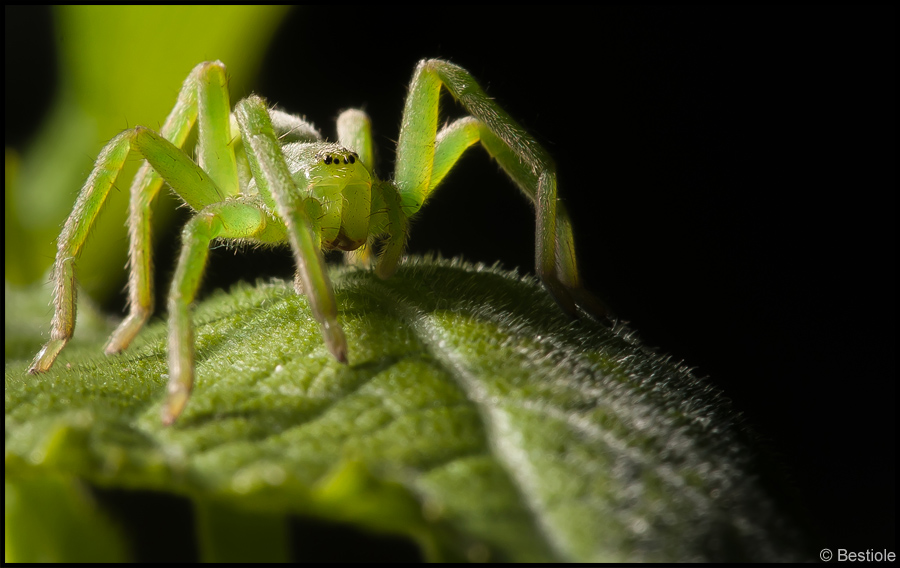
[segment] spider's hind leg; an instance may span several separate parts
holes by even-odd
[[[127,157],[138,134],[138,128],[121,132],[102,149],[89,176],[79,194],[72,212],[66,222],[58,240],[57,254],[53,272],[54,288],[54,315],[51,327],[51,337],[35,358],[28,372],[35,373],[47,371],[73,334],[75,323],[75,261]],[[153,311],[150,224],[150,205],[162,186],[162,177],[145,162],[133,181],[130,192],[129,237],[131,244],[129,254],[129,314],[112,335],[106,346],[106,353],[116,353],[126,348]],[[179,148],[183,145],[198,115],[198,95],[202,85],[214,85],[218,77],[222,77],[220,84],[224,85],[224,66],[219,62],[206,62],[195,66],[183,84],[174,107],[160,131],[162,136]]]
[[[173,108],[158,135],[180,150],[183,146],[191,129],[199,117],[199,129],[197,150],[200,166],[209,172],[221,189],[214,194],[194,196],[191,192],[184,192],[183,199],[196,209],[211,201],[222,198],[220,193],[236,194],[238,190],[236,168],[229,125],[229,98],[224,64],[216,61],[201,63],[194,68],[184,83]],[[131,185],[128,223],[130,247],[129,251],[128,314],[110,337],[105,347],[106,354],[119,353],[128,347],[153,312],[154,304],[152,278],[151,204],[158,194],[163,182],[162,175],[145,160]]]
[[[58,239],[57,253],[52,275],[54,283],[54,314],[51,325],[51,337],[36,356],[29,370],[32,374],[48,371],[73,334],[76,317],[76,293],[75,260],[81,249],[130,151],[131,131],[126,131],[113,138],[102,150],[96,161],[95,166],[82,189]]]
[[[555,165],[546,150],[484,92],[467,71],[449,62],[438,60],[423,60],[416,68],[404,109],[403,125],[398,143],[395,182],[400,193],[403,212],[411,216],[419,209],[465,150],[478,141],[536,207],[536,272],[562,309],[573,316],[577,315],[576,304],[595,316],[608,315],[605,306],[582,287],[576,264],[571,225],[567,212],[557,198]],[[456,121],[437,132],[439,94],[442,85],[454,96],[471,116]]]

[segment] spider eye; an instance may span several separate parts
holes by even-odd
[[[345,149],[334,154],[325,150],[321,150],[316,154],[315,159],[326,165],[339,165],[343,160],[343,164],[355,164],[359,158],[358,153]]]

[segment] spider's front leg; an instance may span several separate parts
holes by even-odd
[[[190,318],[190,305],[194,301],[208,258],[211,241],[218,238],[233,239],[249,238],[265,241],[277,241],[284,237],[283,227],[267,223],[267,217],[258,204],[240,198],[207,206],[188,222],[182,233],[182,248],[168,298],[169,324],[168,351],[170,373],[167,398],[162,413],[162,422],[167,425],[173,423],[183,411],[192,390],[195,371],[194,366],[194,344],[193,329]]]
[[[339,362],[347,363],[347,343],[342,329],[337,320],[337,306],[332,285],[328,276],[321,248],[321,238],[305,210],[303,194],[298,191],[281,150],[265,102],[259,96],[251,96],[236,105],[235,112],[252,172],[262,199],[271,210],[276,212],[286,227],[287,238],[294,253],[297,269],[297,279],[309,301],[313,315],[321,325],[326,346]]]
[[[397,151],[395,183],[400,193],[403,211],[409,218],[418,211],[452,166],[469,146],[479,141],[536,207],[536,269],[539,276],[559,305],[568,313],[576,315],[576,305],[597,316],[607,315],[606,307],[582,287],[577,267],[571,224],[568,214],[557,198],[555,165],[547,152],[515,121],[487,95],[467,71],[449,62],[438,60],[422,60],[416,68],[406,101]],[[440,90],[443,85],[472,116],[457,121],[437,132]]]

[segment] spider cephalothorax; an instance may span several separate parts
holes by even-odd
[[[297,188],[305,187],[307,192],[305,201],[308,218],[317,220],[323,248],[353,251],[366,244],[370,231],[370,221],[373,178],[366,166],[360,161],[358,153],[337,144],[317,143],[292,143],[281,147]]]
[[[604,308],[580,286],[569,216],[557,200],[555,168],[547,152],[482,90],[466,70],[443,60],[422,60],[416,68],[406,100],[393,179],[380,181],[374,176],[371,131],[368,117],[360,110],[347,110],[338,117],[338,143],[325,143],[317,129],[300,117],[270,108],[255,94],[238,102],[231,113],[224,65],[217,61],[198,64],[185,81],[172,112],[158,133],[140,126],[120,133],[103,148],[60,235],[54,269],[55,293],[51,338],[37,355],[29,371],[35,373],[48,370],[73,333],[75,322],[75,260],[129,152],[137,151],[146,161],[131,184],[129,223],[130,250],[129,313],[110,338],[105,349],[108,354],[119,353],[129,345],[153,311],[150,253],[150,205],[165,181],[196,213],[183,229],[181,251],[169,294],[169,385],[162,420],[170,424],[184,411],[194,380],[193,333],[188,310],[195,297],[212,241],[221,239],[262,244],[289,243],[297,264],[297,287],[308,299],[329,350],[342,363],[348,360],[347,343],[337,317],[337,305],[321,251],[325,248],[356,252],[353,262],[368,263],[377,239],[382,244],[375,268],[376,275],[389,278],[399,262],[408,234],[408,219],[415,215],[465,150],[478,141],[533,203],[536,210],[536,270],[560,307],[574,316],[577,304],[598,315]],[[438,129],[438,98],[443,85],[471,115]],[[196,122],[199,127],[195,161],[181,149]]]

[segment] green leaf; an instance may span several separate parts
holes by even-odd
[[[370,271],[346,268],[333,271],[340,313],[350,346],[350,365],[341,365],[327,352],[306,300],[284,282],[239,286],[201,302],[194,313],[198,380],[185,413],[173,427],[163,427],[159,417],[167,376],[165,323],[150,325],[124,356],[99,356],[101,342],[65,350],[49,374],[26,376],[27,360],[6,363],[6,478],[14,485],[33,475],[65,475],[102,487],[154,490],[188,497],[194,502],[203,558],[286,558],[283,522],[294,513],[342,522],[377,532],[407,535],[433,560],[583,561],[788,560],[798,555],[797,533],[781,515],[779,504],[767,491],[759,457],[723,396],[684,366],[649,350],[624,326],[566,318],[536,281],[494,268],[422,259],[405,262],[392,279],[381,281]]]
[[[17,476],[14,481],[7,480],[5,486],[5,514],[6,539],[5,561],[10,562],[121,562],[128,559],[126,545],[120,532],[105,514],[97,508],[82,483],[70,476],[33,469],[30,475]]]

